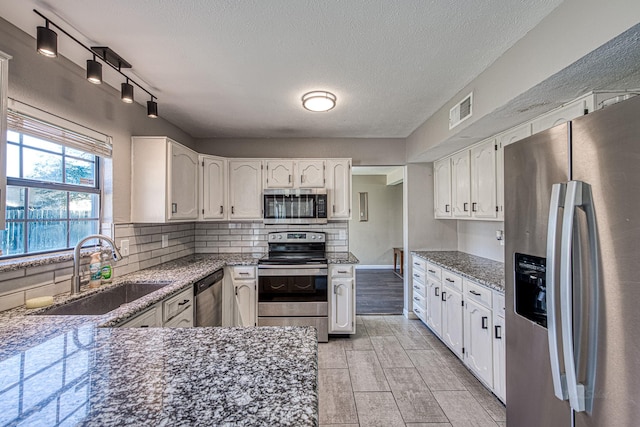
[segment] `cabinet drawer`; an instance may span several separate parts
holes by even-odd
[[[417,293],[424,297],[426,296],[426,285],[417,281],[414,280],[412,287],[413,287],[414,293],[414,294]]]
[[[443,284],[452,287],[462,293],[463,287],[463,281],[461,277],[457,275],[446,270],[443,270],[442,273],[443,280]]]
[[[156,305],[144,312],[120,325],[119,327],[129,328],[146,327],[158,327],[162,326],[159,317],[159,307]]]
[[[335,277],[349,277],[349,278],[353,277],[353,265],[333,265],[331,266],[330,267],[330,277],[334,278]]]
[[[251,266],[238,266],[236,267],[232,267],[232,277],[235,279],[254,279],[256,275],[255,272],[255,267]]]
[[[416,283],[420,283],[424,285],[426,283],[425,278],[425,272],[420,270],[414,269],[412,274],[413,282]]]
[[[495,315],[500,316],[504,318],[505,316],[505,295],[496,291],[493,291],[493,310]]]
[[[440,281],[442,276],[442,270],[441,268],[430,263],[427,263],[427,276],[434,279],[438,281]]]
[[[414,302],[413,306],[413,310],[416,315],[424,322],[426,323],[427,319],[426,315],[426,311],[423,307],[419,305]]]
[[[168,322],[164,324],[164,327],[194,327],[193,320],[193,311],[190,307],[189,309],[183,311]]]
[[[416,256],[413,256],[412,258],[413,270],[419,270],[423,272],[423,274],[426,270],[426,260],[423,259]]]
[[[472,300],[488,308],[492,308],[492,290],[465,279],[463,283],[464,289],[464,299]]]
[[[193,300],[194,296],[192,287],[189,288],[170,298],[163,302],[163,322],[166,322],[174,317],[186,309],[192,309],[193,305]]]
[[[413,293],[413,306],[416,307],[416,306],[420,308],[425,312],[427,311],[426,308],[426,298],[417,293]]]

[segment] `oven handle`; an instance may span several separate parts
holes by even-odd
[[[258,276],[266,277],[267,276],[327,276],[328,272],[328,268],[301,268],[298,266],[295,267],[291,266],[280,266],[278,267],[274,266],[270,266],[267,268],[260,267],[258,270]]]

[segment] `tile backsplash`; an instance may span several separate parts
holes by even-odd
[[[114,275],[117,277],[196,253],[267,253],[267,233],[278,231],[321,231],[327,233],[327,251],[349,251],[348,221],[331,222],[324,225],[265,225],[260,221],[254,222],[197,222],[173,224],[116,224],[111,232],[105,234],[113,234],[116,244],[120,247],[123,240],[129,240],[129,256],[114,265]],[[18,267],[0,273],[0,312],[25,304],[25,300],[35,297],[61,294],[69,291],[71,279],[73,263],[69,256],[63,261],[33,266]],[[83,256],[81,272],[86,271],[89,258]],[[163,234],[167,236],[167,247],[162,247]],[[4,261],[8,263],[20,263],[19,259]]]

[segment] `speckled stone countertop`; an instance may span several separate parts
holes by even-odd
[[[328,264],[358,264],[359,262],[358,258],[350,252],[327,252]]]
[[[238,254],[224,255],[194,255],[121,277],[109,286],[138,281],[168,283],[163,288],[101,316],[28,316],[25,308],[0,313],[0,425],[84,425],[97,426],[250,425],[317,426],[317,341],[315,329],[302,327],[242,328],[103,328],[115,325],[225,265],[256,265],[258,257]],[[56,305],[69,300],[68,296],[56,297]],[[84,291],[73,299],[103,290]]]
[[[416,255],[428,261],[433,263],[493,289],[503,292],[505,287],[504,280],[504,263],[458,251],[411,251],[412,255]]]

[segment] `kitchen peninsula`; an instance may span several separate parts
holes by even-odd
[[[38,316],[26,314],[24,307],[0,314],[0,425],[43,425],[131,426],[148,425],[267,425],[314,426],[318,424],[317,366],[317,338],[315,329],[308,327],[210,328],[110,328],[172,293],[190,286],[193,282],[223,266],[254,264],[256,259],[246,255],[193,255],[119,278],[113,286],[129,281],[153,281],[170,283],[164,288],[102,316]]]

